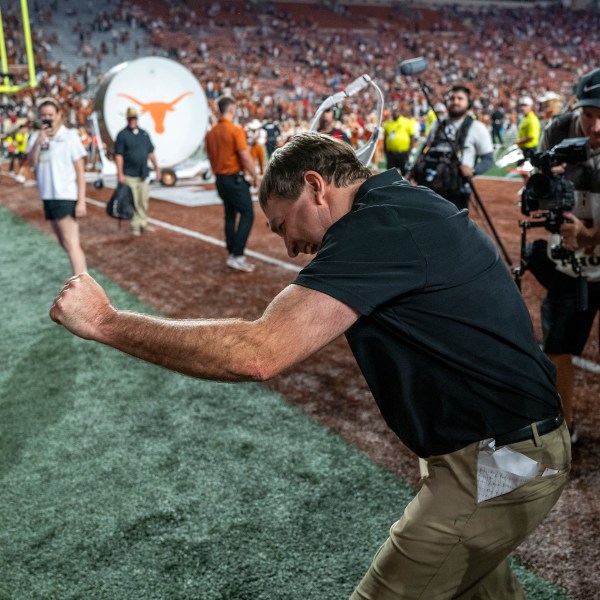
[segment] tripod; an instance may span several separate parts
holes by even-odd
[[[560,224],[566,220],[560,211],[551,210],[533,215],[534,218],[544,218],[543,221],[520,220],[521,234],[520,265],[512,270],[516,285],[521,291],[521,278],[527,270],[531,271],[538,281],[547,289],[550,285],[555,267],[549,259],[541,265],[538,258],[535,266],[531,266],[533,254],[528,252],[527,238],[527,231],[532,228],[542,227],[554,234],[560,231]],[[582,272],[582,260],[573,252],[567,250],[560,245],[550,247],[550,252],[553,259],[569,261],[576,277],[576,304],[578,311],[586,311],[588,307],[588,292],[587,281]]]
[[[512,267],[513,264],[494,226],[482,201],[474,185],[471,177],[466,177],[465,181],[472,193],[477,209],[480,210],[508,266]],[[416,79],[426,99],[428,106],[433,112],[441,128],[441,122],[436,111],[431,102],[429,94],[429,88],[421,78]],[[448,138],[446,130],[442,126],[441,130],[445,140],[452,149],[452,157],[457,163],[459,162],[455,146]]]

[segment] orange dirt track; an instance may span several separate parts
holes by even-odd
[[[103,208],[89,204],[87,218],[81,221],[82,240],[89,266],[111,279],[153,308],[170,317],[258,317],[275,294],[294,279],[295,272],[257,260],[257,270],[251,274],[233,272],[225,267],[225,249],[158,226],[156,232],[137,238],[131,237],[127,223],[121,227],[106,215]],[[571,480],[556,508],[533,536],[520,547],[516,555],[521,562],[564,590],[573,599],[588,600],[599,597],[600,581],[600,465],[600,374],[577,368],[575,412],[581,441],[573,449],[573,467]],[[270,387],[282,393],[286,398],[413,486],[418,482],[417,460],[387,429],[361,376],[344,339],[339,339],[302,364],[269,382]],[[518,221],[521,217],[517,201],[520,182],[477,180],[477,189],[493,223],[513,263],[518,264],[520,233]],[[190,208],[154,199],[150,207],[150,217],[219,239],[223,239],[223,214],[220,206]],[[0,174],[0,203],[48,235],[53,235],[44,219],[36,187],[25,187]],[[289,259],[280,240],[267,229],[260,208],[256,206],[256,220],[247,248],[302,267],[307,258]],[[540,340],[539,309],[543,290],[528,273],[523,279],[523,293],[531,312],[536,334]],[[598,327],[597,323],[582,357],[598,364]],[[98,190],[88,184],[87,197],[105,202],[112,190]],[[472,209],[472,218],[487,230],[482,216]],[[541,229],[529,234],[530,239],[545,236]],[[65,279],[71,274],[65,255]],[[57,293],[64,282],[57,281]]]

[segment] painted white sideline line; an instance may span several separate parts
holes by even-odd
[[[575,356],[573,359],[573,364],[580,368],[591,372],[596,374],[600,374],[600,365],[597,364],[589,360],[579,357]]]
[[[174,225],[157,219],[149,218],[150,223],[181,234],[196,239],[224,248],[226,244],[222,240],[214,238],[198,232]],[[300,272],[302,268],[297,265],[277,259],[246,248],[245,253],[246,255],[266,263],[271,264],[296,273]],[[106,203],[89,198],[85,199],[91,204],[102,208],[106,208]]]

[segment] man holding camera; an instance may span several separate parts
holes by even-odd
[[[445,99],[449,117],[433,123],[422,151],[414,166],[411,176],[417,184],[426,186],[453,203],[459,208],[468,208],[471,192],[470,178],[487,170],[493,165],[493,145],[490,133],[485,125],[468,114],[472,105],[470,89],[463,85],[453,85]]]
[[[542,305],[542,322],[544,338],[544,350],[557,368],[557,387],[562,399],[565,419],[571,427],[573,441],[577,440],[577,433],[573,429],[573,416],[574,366],[572,362],[573,355],[580,355],[584,348],[596,314],[600,309],[600,67],[583,76],[577,85],[575,111],[555,117],[545,130],[539,147],[540,151],[548,151],[564,139],[579,137],[588,137],[591,151],[588,160],[582,163],[559,165],[553,169],[556,174],[562,173],[575,187],[575,205],[572,211],[564,214],[567,220],[560,227],[560,233],[550,235],[549,247],[560,244],[564,249],[575,253],[576,263],[581,269],[581,274],[587,282],[587,307],[584,311],[579,302],[577,275],[570,260],[553,259],[556,267],[549,286],[547,295]]]

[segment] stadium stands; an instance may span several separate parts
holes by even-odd
[[[155,54],[177,59],[196,75],[212,100],[224,90],[238,97],[241,121],[270,116],[280,121],[304,121],[304,126],[322,99],[365,72],[381,86],[388,104],[405,98],[417,117],[426,109],[424,98],[414,78],[401,77],[398,64],[404,59],[422,55],[429,60],[429,69],[423,75],[435,103],[455,80],[466,81],[473,89],[480,118],[484,119],[500,100],[516,119],[516,98],[524,93],[536,98],[551,90],[568,98],[577,76],[600,62],[600,45],[596,32],[600,26],[598,12],[576,13],[560,7],[527,9],[501,8],[466,8],[454,5],[434,10],[380,2],[376,5],[302,2],[250,2],[227,0],[199,4],[191,0],[157,0],[83,5],[75,0],[37,1],[31,16],[41,88],[21,94],[16,100],[31,108],[33,95],[56,95],[71,103],[85,98],[89,107],[96,87],[109,67],[137,56]],[[360,95],[347,102],[343,113],[368,115],[373,106],[369,97]],[[24,60],[17,33],[13,35],[9,60],[15,73]],[[9,7],[4,13],[6,31],[19,32],[19,15]]]

